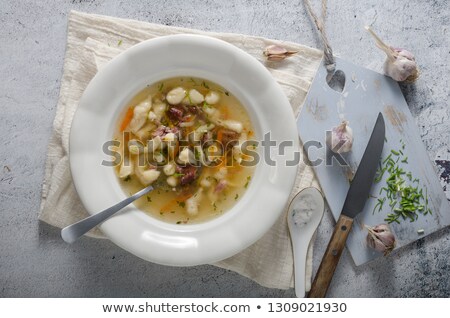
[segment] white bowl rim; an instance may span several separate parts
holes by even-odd
[[[102,143],[112,138],[113,128],[126,102],[150,81],[184,75],[204,78],[223,86],[240,99],[249,112],[258,137],[270,131],[275,141],[291,140],[294,146],[285,149],[284,154],[273,153],[272,158],[278,165],[270,166],[264,162],[258,166],[248,189],[236,205],[222,216],[209,222],[192,225],[174,225],[159,221],[131,205],[101,225],[102,232],[117,245],[146,260],[165,265],[183,266],[213,263],[238,253],[261,238],[277,221],[285,207],[296,177],[297,166],[285,166],[285,162],[294,156],[294,152],[298,152],[298,134],[291,106],[285,95],[268,70],[257,60],[245,52],[224,41],[206,36],[180,34],[161,37],[142,42],[123,52],[113,59],[96,74],[84,92],[73,120],[70,133],[69,152],[70,166],[74,184],[82,202],[89,213],[94,214],[124,199],[125,195],[115,179],[113,168],[99,165],[105,158],[101,151]],[[141,64],[149,56],[158,56],[158,63]],[[180,48],[186,49],[183,53],[178,52]],[[150,76],[145,72],[156,71]],[[237,87],[237,81],[242,85]]]

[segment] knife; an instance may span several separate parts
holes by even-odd
[[[371,188],[381,155],[385,139],[385,125],[383,115],[379,113],[369,141],[355,175],[352,181],[345,200],[341,214],[336,224],[331,238],[311,287],[308,297],[312,298],[325,297],[346,242],[346,240],[352,227],[354,218],[362,211],[369,195]]]

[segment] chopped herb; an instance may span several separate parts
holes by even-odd
[[[245,184],[244,187],[247,188],[250,182],[251,178],[251,176],[249,176],[248,175],[247,180]]]
[[[223,93],[227,96],[231,96],[230,95],[228,91],[226,91]]]
[[[202,81],[202,86],[206,88],[207,89],[209,89],[210,88],[208,84],[204,81]]]
[[[183,222],[181,221],[177,221],[176,224],[181,224]]]
[[[399,223],[400,218],[403,220],[409,219],[411,223],[418,219],[419,213],[426,215],[431,212],[428,207],[428,197],[427,188],[425,188],[425,198],[422,190],[417,186],[413,186],[414,183],[419,183],[419,179],[413,179],[413,175],[410,171],[406,171],[399,166],[400,155],[404,156],[403,151],[405,148],[404,144],[401,140],[402,146],[402,150],[391,150],[388,156],[384,159],[377,172],[374,183],[381,181],[383,175],[387,170],[388,174],[386,181],[386,186],[382,187],[379,192],[380,196],[385,191],[385,197],[378,199],[373,211],[377,210],[381,211],[386,200],[389,199],[389,206],[393,213],[388,214],[384,220],[390,223],[394,222]],[[400,162],[408,163],[406,155]],[[397,156],[395,162],[392,156]]]
[[[194,156],[196,160],[200,160],[201,159],[201,155],[199,150],[197,149],[199,148],[194,148]]]
[[[386,218],[384,219],[389,223],[395,222],[399,224],[401,223],[399,222],[398,219],[399,216],[395,214],[388,214]]]
[[[389,205],[391,208],[392,209],[397,203],[397,201],[392,199],[390,199],[390,201]]]
[[[198,85],[194,79],[192,78],[191,78],[188,80],[194,84],[194,86],[197,86]]]
[[[213,206],[215,212],[217,209],[216,203],[214,201]]]
[[[122,45],[122,40],[119,40],[117,45],[120,46]]]
[[[176,212],[174,211],[170,211],[171,214],[172,212],[172,214]]]
[[[177,201],[178,205],[182,208],[186,207],[185,206],[185,202],[183,202]]]
[[[127,182],[131,180],[131,176],[129,175],[126,177],[125,177],[124,181]]]
[[[152,202],[152,200],[150,196],[147,196],[147,200],[148,202]]]
[[[177,177],[181,177],[185,175],[181,173],[174,173],[173,176]]]
[[[375,184],[376,183],[380,182],[386,170],[386,166],[385,168],[381,168],[381,166],[377,171],[376,176],[374,180]]]
[[[186,91],[185,97],[187,97],[190,104],[192,104],[192,102],[191,98],[189,94],[189,91]]]
[[[382,208],[384,203],[386,200],[386,198],[381,198],[383,199],[377,199],[378,201],[373,210],[373,214],[378,206],[378,212],[380,212]]]
[[[161,92],[164,86],[164,84],[165,83],[161,82],[158,87],[158,90]]]
[[[240,195],[236,194],[234,199],[236,200],[240,197],[238,196]]]
[[[382,187],[379,192],[380,196],[384,190],[385,191],[388,193],[389,191],[389,189],[385,187]]]
[[[164,212],[160,211],[160,215],[163,215],[163,213]]]

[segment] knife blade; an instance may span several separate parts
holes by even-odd
[[[315,298],[325,296],[345,245],[346,240],[353,224],[353,219],[363,210],[371,189],[381,155],[385,139],[385,125],[383,115],[379,112],[375,125],[357,170],[346,196],[341,214],[336,224],[331,238],[311,287],[308,297]]]

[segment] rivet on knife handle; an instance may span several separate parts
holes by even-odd
[[[330,241],[328,245],[323,258],[313,282],[308,297],[311,298],[321,298],[325,297],[329,286],[343,250],[349,233],[352,227],[353,219],[342,214],[341,215],[338,220]]]

